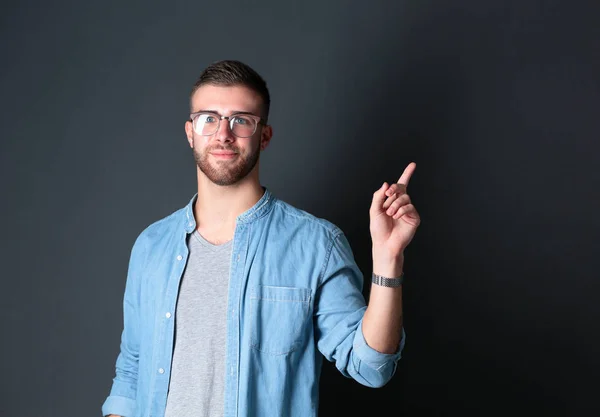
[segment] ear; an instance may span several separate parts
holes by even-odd
[[[269,125],[262,127],[260,146],[261,151],[265,150],[265,149],[269,144],[271,140],[273,134],[272,127]]]
[[[193,128],[192,124],[189,120],[185,122],[185,130],[188,142],[191,148],[195,147],[194,146],[193,139]]]

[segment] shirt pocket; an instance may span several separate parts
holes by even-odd
[[[284,355],[292,352],[302,346],[310,309],[311,290],[306,288],[268,286],[259,285],[253,289],[251,296],[251,327],[250,342],[253,349],[273,355]]]

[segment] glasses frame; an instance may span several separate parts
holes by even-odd
[[[261,117],[251,113],[241,112],[234,113],[229,116],[224,116],[219,114],[219,113],[207,111],[202,111],[198,112],[192,113],[191,112],[189,121],[192,123],[192,127],[194,131],[198,134],[202,136],[211,136],[215,134],[219,131],[220,127],[221,120],[225,119],[228,121],[229,129],[233,135],[239,138],[248,138],[253,136],[256,132],[258,125],[266,126],[267,124],[265,120]],[[255,120],[256,124],[253,131],[251,135],[247,136],[240,136],[236,135],[233,131],[232,123],[232,119],[238,116],[243,116],[247,116]],[[215,116],[218,120],[217,128],[214,133],[210,134],[203,134],[196,131],[194,123],[194,119],[202,114],[209,114]]]

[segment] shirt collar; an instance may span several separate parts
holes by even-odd
[[[236,220],[237,223],[249,223],[263,216],[269,212],[275,200],[275,198],[267,188],[263,186],[264,194],[252,207],[238,216]],[[198,196],[197,192],[190,200],[185,209],[186,220],[185,227],[186,232],[190,233],[194,231],[196,227],[196,223],[194,213],[194,204]]]

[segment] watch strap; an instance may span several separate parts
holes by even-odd
[[[374,273],[372,275],[372,283],[380,286],[389,287],[398,287],[402,285],[403,284],[404,272],[399,276],[401,277],[391,278],[385,277],[378,275]]]

